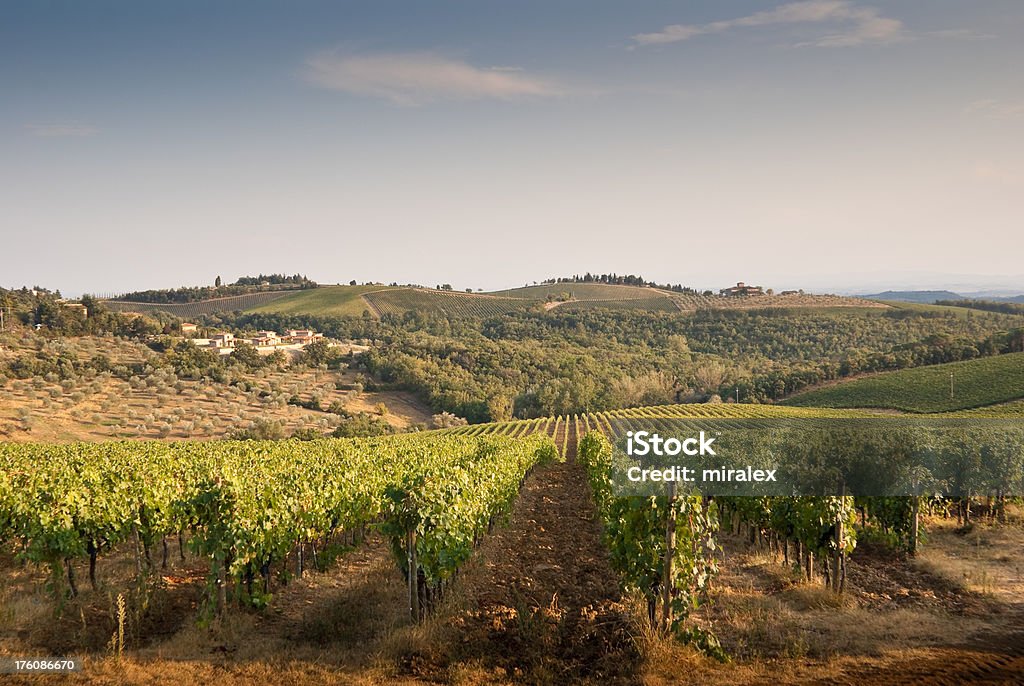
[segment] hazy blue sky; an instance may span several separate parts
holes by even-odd
[[[777,287],[844,288],[988,283],[1024,286],[1024,8],[1020,0],[651,2],[482,0],[454,2],[95,2],[0,2],[0,285],[39,284],[79,293],[204,283],[262,271],[303,272],[322,282],[377,280],[491,288],[585,270],[640,273],[661,280],[714,288],[740,279]]]

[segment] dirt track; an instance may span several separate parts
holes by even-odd
[[[508,524],[484,540],[477,563],[464,576],[461,584],[470,612],[457,619],[458,660],[482,664],[488,671],[501,673],[519,682],[542,684],[586,683],[621,684],[638,682],[639,658],[629,634],[629,618],[620,604],[619,589],[600,538],[600,529],[581,468],[574,463],[575,434],[569,433],[568,462],[540,468],[528,478]]]

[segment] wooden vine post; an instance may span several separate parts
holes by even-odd
[[[846,490],[845,483],[841,482],[839,491],[840,497],[838,512],[834,529],[834,544],[831,575],[830,579],[832,591],[837,593],[841,592],[844,584],[845,564],[845,526],[843,510],[845,504]]]
[[[914,556],[918,553],[919,539],[920,515],[920,499],[918,491],[918,482],[916,478],[912,481],[913,494],[911,498],[912,517],[908,548],[910,556]]]
[[[221,618],[225,615],[227,607],[227,586],[228,578],[226,571],[228,567],[226,557],[223,553],[214,553],[213,558],[213,563],[215,567],[217,596],[216,597],[216,615]]]
[[[666,631],[671,630],[672,618],[673,564],[675,552],[676,538],[676,517],[675,504],[677,496],[677,487],[676,480],[667,482],[668,496],[668,516],[666,528],[666,542],[665,557],[663,566],[664,576],[662,584],[662,628]]]
[[[842,571],[844,566],[844,523],[840,515],[835,527],[835,535],[831,581],[832,590],[838,594],[841,590],[842,585],[841,580]]]
[[[416,535],[415,528],[410,528],[407,533],[407,553],[408,575],[408,589],[410,614],[413,621],[417,622],[421,619],[418,586],[418,566],[416,552]]]

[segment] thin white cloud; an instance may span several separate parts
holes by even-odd
[[[49,138],[62,137],[86,137],[94,135],[98,133],[98,129],[93,126],[74,123],[51,123],[49,124],[29,124],[25,125],[25,129],[33,136]]]
[[[1024,176],[1018,171],[1009,169],[997,164],[989,162],[978,162],[973,169],[973,176],[978,180],[993,184],[1015,186],[1024,184]]]
[[[934,38],[977,40],[992,39],[996,37],[994,34],[968,29],[945,29],[925,32],[921,35],[925,37]]]
[[[1000,120],[1015,119],[1024,117],[1024,100],[1010,101],[1003,101],[995,99],[986,99],[973,102],[966,109],[967,114],[976,114],[991,119]]]
[[[368,55],[349,55],[329,51],[317,54],[307,60],[303,77],[309,83],[320,88],[385,99],[400,105],[415,105],[442,100],[462,100],[489,99],[508,100],[530,97],[546,97],[558,95],[561,91],[553,82],[527,74],[516,67],[500,66],[484,68],[432,53],[388,53]]]
[[[876,8],[858,5],[850,0],[802,0],[781,5],[772,9],[733,19],[693,25],[680,24],[667,26],[656,32],[636,34],[632,37],[635,47],[639,47],[684,41],[700,35],[717,34],[738,28],[807,24],[812,25],[831,25],[835,30],[823,36],[797,44],[806,47],[848,47],[874,43],[890,43],[908,38],[903,24],[900,20],[883,16]]]

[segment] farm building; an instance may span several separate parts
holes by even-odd
[[[75,314],[79,314],[84,318],[88,318],[88,311],[85,305],[81,303],[71,302],[60,302],[62,307],[75,313]]]
[[[236,348],[239,341],[254,346],[260,354],[267,355],[280,351],[296,356],[308,344],[324,338],[323,334],[310,330],[290,330],[283,336],[274,331],[268,330],[261,330],[252,335],[237,337],[231,333],[219,333],[210,338],[192,338],[192,343],[197,346],[212,349],[221,355],[231,354]]]
[[[764,295],[764,289],[760,286],[751,286],[747,285],[743,282],[738,282],[736,286],[723,289],[720,290],[720,294],[724,296],[755,296]]]
[[[234,335],[231,333],[219,333],[213,335],[209,340],[210,347],[219,348],[234,348],[236,343]]]
[[[292,343],[297,343],[302,345],[306,345],[315,341],[323,338],[323,334],[310,330],[287,330],[285,338]]]
[[[276,346],[282,344],[282,338],[274,331],[264,330],[262,331],[258,331],[255,336],[247,339],[249,343],[257,347],[272,346]]]

